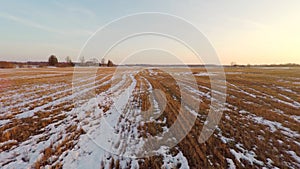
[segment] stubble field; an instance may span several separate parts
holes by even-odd
[[[178,68],[170,68],[171,75],[157,68],[145,68],[138,72],[130,68],[123,68],[122,74],[114,75],[115,68],[97,68],[96,75],[91,70],[96,68],[54,68],[18,69],[0,69],[0,168],[139,168],[277,168],[300,168],[300,68],[261,68],[225,68],[227,93],[225,108],[221,119],[212,136],[204,143],[199,143],[198,138],[208,114],[211,102],[210,77],[214,74],[209,74],[202,68],[192,68],[190,73]],[[179,114],[179,110],[184,113],[184,118],[179,123],[188,123],[191,116],[197,119],[184,138],[173,147],[165,146],[156,147],[156,141],[149,143],[153,149],[158,149],[154,156],[141,158],[130,158],[123,155],[137,147],[143,148],[144,144],[143,139],[156,136],[159,141],[159,135],[167,133]],[[189,100],[184,101],[184,109],[180,110],[182,94],[190,95]],[[197,83],[196,88],[192,85],[190,79],[184,77],[188,74],[193,75]],[[102,148],[100,144],[107,145],[112,148],[118,153],[112,153]],[[181,81],[175,81],[172,75],[182,76]],[[199,105],[199,111],[195,112],[193,108],[195,103]],[[107,131],[104,124],[108,124],[112,127]],[[115,133],[118,137],[111,138],[111,133]],[[183,89],[179,91],[179,82]],[[177,133],[184,132],[184,128]],[[162,92],[153,92],[157,89]],[[186,124],[178,124],[184,127]],[[162,106],[163,101],[167,103]],[[104,143],[107,138],[108,142]]]

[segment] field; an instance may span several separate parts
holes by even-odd
[[[171,75],[157,68],[145,68],[138,72],[130,68],[123,68],[122,74],[114,75],[115,68],[76,68],[60,68],[0,69],[0,168],[134,168],[264,168],[300,168],[300,68],[260,68],[225,68],[227,82],[226,107],[223,111],[222,117],[212,136],[204,143],[199,143],[198,138],[207,118],[211,102],[211,87],[209,75],[203,68],[192,68],[190,73],[180,68],[170,68]],[[164,146],[156,147],[161,134],[168,132],[178,116],[180,107],[184,101],[183,118],[179,123],[183,130],[176,130],[177,134],[184,133],[191,117],[196,119],[192,127],[174,147]],[[128,153],[139,148],[148,150],[149,146],[154,149],[153,156],[140,158],[130,158]],[[187,74],[192,75],[197,81],[196,86],[187,78]],[[142,141],[150,136],[158,139],[147,143]],[[183,94],[190,95],[189,100],[180,100]],[[180,81],[175,82],[172,74],[182,77]],[[195,105],[200,109],[196,112],[192,110]],[[101,146],[108,147],[110,151],[104,150]],[[179,91],[179,82],[183,89]],[[158,104],[166,101],[165,105]]]

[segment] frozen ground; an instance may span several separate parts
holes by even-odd
[[[233,68],[226,69],[227,86],[226,105],[222,118],[214,133],[207,142],[200,144],[197,139],[207,117],[211,100],[210,77],[216,74],[206,72],[202,69],[192,69],[190,73],[177,67],[169,70],[173,73],[168,74],[156,68],[150,68],[138,71],[129,68],[116,75],[114,68],[96,70],[96,74],[89,68],[76,69],[76,76],[73,69],[44,69],[12,69],[0,70],[0,136],[0,168],[61,168],[208,168],[300,168],[300,162],[300,73],[298,69],[243,69]],[[181,112],[184,118],[178,122],[182,129],[172,133],[172,125]],[[195,122],[191,128],[186,128],[193,117]],[[161,144],[160,139],[169,143],[176,142],[176,144]],[[170,75],[181,77],[177,82]],[[185,134],[181,140],[176,140],[180,134]],[[152,155],[144,157],[146,149]],[[181,95],[190,96],[183,101]],[[194,77],[197,82],[196,86],[190,76]],[[212,91],[219,95],[223,94],[217,91]],[[183,109],[179,110],[182,102]],[[148,138],[155,138],[149,142]],[[195,111],[196,106],[200,110]]]

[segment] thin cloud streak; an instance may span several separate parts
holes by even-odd
[[[64,31],[56,29],[40,24],[36,22],[31,21],[24,18],[18,17],[10,14],[4,13],[0,13],[0,17],[4,18],[5,19],[9,19],[7,20],[13,21],[17,23],[21,24],[34,28],[49,32],[58,34],[63,35],[92,35],[93,33],[93,31],[85,30],[78,30]]]
[[[53,1],[54,4],[59,7],[65,9],[63,10],[68,11],[74,13],[80,13],[89,17],[90,18],[95,18],[96,16],[94,12],[86,8],[75,6],[69,6],[60,2],[56,1]]]

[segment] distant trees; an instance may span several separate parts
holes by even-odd
[[[85,63],[85,58],[86,57],[82,56],[78,59],[80,59],[80,61],[82,64]]]
[[[68,55],[65,59],[67,63],[71,63],[73,67],[74,65],[75,67],[75,64],[79,66],[84,66],[82,67],[89,66],[98,66],[107,67],[111,67],[115,66],[112,60],[107,60],[104,58],[103,58],[100,60],[99,60],[96,58],[88,58],[88,61],[84,56],[80,56],[79,59],[79,61],[78,62],[74,64],[71,60],[71,59]]]
[[[103,58],[102,57],[101,62],[99,66],[105,66],[105,58]]]
[[[99,63],[98,59],[94,58],[93,59],[92,57],[91,62],[96,64]]]
[[[68,55],[65,59],[68,64],[73,67],[74,66],[76,65],[72,62],[70,55],[69,57]]]
[[[237,65],[237,63],[235,62],[231,62],[231,66],[234,67],[238,66]]]
[[[48,64],[51,66],[55,66],[58,62],[58,60],[56,56],[55,55],[51,55],[48,60]]]
[[[65,59],[67,63],[72,63],[72,61],[70,57],[71,56],[67,56]]]
[[[108,60],[107,67],[111,67],[114,66],[113,62],[110,60]]]

